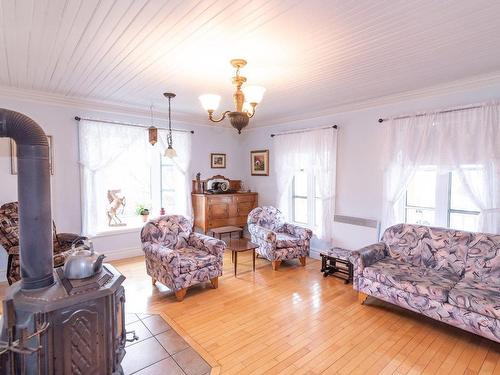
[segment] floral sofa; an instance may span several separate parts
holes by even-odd
[[[146,223],[141,232],[142,248],[145,254],[145,258],[147,274],[152,278],[153,286],[158,280],[176,293],[177,300],[182,301],[189,286],[204,282],[210,281],[215,289],[218,285],[218,277],[222,275],[223,265],[223,256],[226,246],[224,242],[208,236],[192,232],[192,221],[180,215],[170,215],[157,218]]]
[[[257,253],[272,262],[272,266],[274,270],[278,270],[280,263],[284,260],[294,259],[298,258],[303,266],[305,265],[306,257],[309,253],[310,247],[310,240],[312,236],[312,231],[308,229],[291,224],[285,223],[283,215],[277,208],[270,206],[256,207],[249,213],[247,221],[249,231],[251,235],[251,241],[259,245]]]
[[[7,280],[9,285],[21,279],[19,251],[19,206],[17,201],[3,204],[0,208],[0,245],[4,248],[8,255],[7,274]],[[79,235],[71,233],[57,233],[55,225],[53,222],[53,257],[54,267],[60,267],[64,264],[71,251],[71,246],[74,240],[79,238],[83,239],[86,237],[79,237]]]
[[[384,232],[381,242],[369,246],[353,253],[354,273],[354,288],[358,290],[361,303],[369,295],[485,337],[500,343],[500,235],[493,235],[406,224],[399,224],[389,228]]]

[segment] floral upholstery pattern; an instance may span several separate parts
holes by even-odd
[[[11,284],[21,279],[19,252],[19,207],[18,202],[12,202],[4,204],[0,208],[0,244],[6,251],[8,255],[7,274],[7,282]],[[53,255],[54,267],[60,267],[64,264],[71,251],[72,242],[79,237],[77,234],[67,233],[57,233],[55,226],[53,224]]]
[[[387,257],[364,269],[363,276],[386,285],[392,286],[410,293],[434,299],[439,301],[446,302],[448,298],[448,293],[459,280],[457,275],[445,270],[437,270],[425,267],[416,267],[409,263],[404,262],[395,258]]]
[[[351,261],[354,265],[354,278],[353,287],[359,291],[398,305],[491,339],[500,343],[500,236],[481,233],[476,233],[406,224],[400,224],[389,228],[384,232],[381,242],[353,252]]]
[[[447,269],[461,276],[464,271],[468,247],[471,239],[472,233],[460,231],[416,225],[399,224],[387,229],[382,237],[382,241],[387,244],[390,256],[399,259],[417,266],[424,266],[436,269]]]
[[[260,246],[256,252],[271,261],[293,259],[308,256],[310,248],[310,240],[312,237],[312,230],[284,222],[283,214],[277,208],[270,206],[256,207],[249,213],[247,222],[252,241]]]
[[[469,279],[482,282],[498,282],[500,279],[500,235],[492,235],[477,233],[471,240],[466,263],[465,274],[465,279]]]
[[[495,318],[474,312],[449,303],[437,301],[423,296],[415,295],[397,288],[386,285],[376,281],[362,277],[359,281],[359,290],[362,292],[387,302],[395,304],[418,313],[490,339],[500,343],[500,320]]]
[[[192,232],[192,221],[180,215],[166,215],[150,221],[146,223],[141,232],[142,247],[145,254],[146,269],[149,276],[159,281],[174,291],[178,291],[198,283],[205,282],[222,275],[223,255],[226,246],[224,242],[208,236]]]
[[[465,279],[455,285],[455,287],[450,291],[449,298],[449,303],[456,306],[487,316],[498,319],[500,319],[500,280],[493,284],[479,283]]]

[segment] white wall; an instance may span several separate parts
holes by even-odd
[[[296,129],[328,126],[335,124],[339,125],[338,136],[336,214],[380,220],[382,206],[382,174],[380,153],[383,142],[383,124],[378,123],[378,119],[397,115],[464,105],[500,98],[500,87],[488,87],[423,98],[416,100],[408,100],[359,111],[339,113],[312,119],[286,123],[276,126],[246,131],[245,154],[249,155],[250,150],[270,149],[270,177],[250,176],[249,167],[246,178],[250,188],[259,192],[260,203],[273,205],[276,201],[274,185],[275,181],[275,172],[273,168],[273,161],[276,157],[273,152],[271,133]],[[334,222],[335,245],[350,248],[359,248],[377,240],[377,230],[375,229],[344,224]],[[313,240],[313,248],[321,249],[325,245]],[[245,162],[250,163],[248,158]]]
[[[260,205],[275,204],[275,178],[273,166],[274,156],[270,134],[281,131],[339,124],[336,206],[336,214],[380,220],[382,185],[382,172],[379,158],[382,145],[382,126],[376,121],[380,117],[458,106],[500,98],[500,86],[485,87],[403,101],[353,112],[333,113],[325,116],[263,128],[252,128],[252,124],[240,137],[233,129],[182,124],[174,121],[176,127],[196,130],[193,137],[192,178],[198,171],[205,177],[220,173],[230,178],[242,179],[246,187],[258,192]],[[30,116],[42,126],[46,132],[54,137],[55,163],[55,174],[52,179],[53,215],[60,231],[80,232],[81,222],[77,129],[74,115],[120,121],[148,123],[149,119],[92,110],[88,108],[64,106],[0,97],[0,107],[16,110]],[[96,250],[107,254],[109,259],[140,254],[138,229],[131,232],[102,236],[95,239]],[[373,229],[337,223],[332,223],[336,232],[335,245],[357,248],[376,241],[377,233]],[[10,174],[8,141],[0,138],[0,203],[16,200],[16,177]],[[250,176],[250,150],[270,148],[270,177]],[[210,169],[208,156],[212,152],[227,153],[227,169]],[[6,258],[3,252],[0,256],[0,277],[4,277]],[[323,245],[316,241],[312,246],[320,250]],[[253,121],[255,125],[258,120],[258,113]]]
[[[18,111],[32,118],[53,138],[55,157],[55,173],[52,177],[52,213],[59,232],[68,232],[81,233],[80,180],[78,161],[78,144],[76,116],[149,124],[150,119],[94,111],[87,108],[80,108],[0,97],[0,107]],[[195,130],[192,140],[193,152],[190,174],[194,179],[196,172],[201,172],[203,179],[219,173],[233,179],[239,179],[245,177],[241,167],[243,163],[241,149],[242,138],[235,136],[236,131],[226,128],[202,126],[176,122],[174,113],[174,128]],[[98,236],[94,241],[96,250],[107,255],[111,259],[140,254],[139,228],[122,233]],[[0,137],[0,204],[11,201],[17,200],[17,176],[10,174],[10,162],[9,139]],[[227,169],[211,169],[209,156],[211,152],[227,153]],[[5,252],[0,251],[0,280],[5,279],[6,259]]]

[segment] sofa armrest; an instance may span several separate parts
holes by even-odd
[[[273,245],[276,241],[276,233],[273,231],[269,229],[253,224],[248,224],[248,229],[250,233],[255,240],[264,242],[273,243]]]
[[[142,248],[145,253],[146,257],[151,258],[157,263],[163,265],[171,270],[180,270],[180,262],[179,255],[173,250],[163,245],[154,243],[147,242],[142,244]]]
[[[188,245],[205,251],[213,255],[222,257],[226,248],[226,244],[222,241],[215,238],[198,233],[192,232],[188,239]]]
[[[364,268],[369,266],[386,257],[388,253],[387,252],[387,247],[384,242],[380,242],[360,249],[352,252],[350,259],[353,265],[353,285],[354,289],[358,290],[358,279],[363,273]]]
[[[311,239],[313,234],[312,230],[296,225],[289,223],[285,223],[281,229],[280,231],[294,236],[304,240],[309,240]]]

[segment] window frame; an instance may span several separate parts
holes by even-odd
[[[317,196],[316,195],[316,178],[313,173],[309,172],[302,168],[299,172],[305,172],[307,180],[307,195],[305,196],[295,194],[295,173],[292,179],[289,197],[289,206],[291,214],[291,222],[298,225],[311,229],[317,228],[319,224],[316,221],[316,200],[322,198]],[[306,199],[306,209],[307,223],[295,220],[295,199]]]
[[[408,208],[413,209],[419,209],[423,210],[434,211],[434,223],[430,226],[442,226],[450,229],[465,230],[462,228],[450,228],[452,214],[474,215],[476,216],[480,214],[480,211],[469,210],[453,209],[451,205],[452,199],[452,191],[453,171],[442,173],[436,172],[435,206],[435,208],[429,207],[410,205],[408,203],[408,189],[406,189],[403,202],[404,222],[408,224],[408,216],[407,212]],[[429,167],[424,167],[421,169],[428,168]]]
[[[164,189],[163,186],[163,182],[164,176],[163,169],[164,167],[168,167],[174,171],[175,165],[172,161],[170,163],[166,163],[164,162],[170,160],[160,155],[160,161],[159,180],[159,207],[161,208],[165,208],[166,206],[165,202],[163,202],[163,193],[165,192],[170,193],[174,193],[175,195],[175,189]]]

